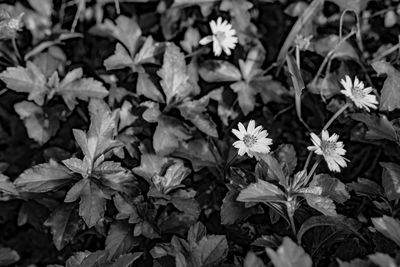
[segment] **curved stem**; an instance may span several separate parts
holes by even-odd
[[[18,61],[21,62],[22,60],[22,58],[17,45],[16,41],[16,37],[14,35],[12,38],[12,45]]]
[[[303,186],[307,185],[311,177],[314,173],[315,171],[322,159],[322,157],[319,157],[315,162],[309,173],[307,175],[306,179],[304,181]]]
[[[351,104],[347,103],[339,109],[331,118],[325,125],[323,128],[323,130],[327,130],[328,128],[338,116],[344,112],[350,105]]]
[[[232,157],[233,158],[229,160],[226,164],[223,171],[224,181],[226,178],[227,169],[231,166],[231,165],[233,161],[237,158],[238,154],[234,154],[236,155]]]
[[[296,45],[296,50],[295,48],[296,54],[296,60],[297,66],[300,72],[300,64],[301,66],[300,61],[300,49],[298,45]]]
[[[306,160],[303,170],[307,170],[307,168],[311,159],[311,157],[313,152],[311,151],[310,151]]]

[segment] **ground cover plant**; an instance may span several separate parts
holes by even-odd
[[[98,267],[159,266],[200,266],[289,267],[328,266],[350,267],[369,266],[392,267],[400,265],[400,136],[400,38],[400,5],[399,1],[363,0],[317,0],[307,1],[267,0],[8,0],[0,5],[0,266]]]

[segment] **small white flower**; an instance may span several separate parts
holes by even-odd
[[[340,167],[344,168],[347,166],[346,161],[348,160],[343,157],[346,153],[343,142],[338,141],[339,136],[335,133],[330,136],[327,130],[323,130],[321,135],[321,139],[315,134],[311,132],[311,140],[314,146],[309,146],[307,149],[314,152],[319,155],[322,155],[326,162],[330,170],[336,172],[340,172]]]
[[[307,51],[311,43],[311,39],[313,38],[313,35],[310,35],[306,37],[300,34],[298,34],[295,39],[295,45],[298,46],[301,51]]]
[[[356,107],[365,109],[369,112],[371,108],[376,110],[378,102],[376,95],[370,94],[373,90],[372,87],[368,87],[364,88],[364,83],[358,80],[356,76],[353,83],[350,77],[346,74],[345,79],[341,79],[341,83],[345,89],[340,91],[353,101]]]
[[[239,138],[239,141],[234,142],[233,146],[238,149],[238,155],[243,156],[246,152],[251,159],[255,154],[257,158],[257,153],[265,154],[270,152],[270,147],[269,147],[272,143],[272,139],[266,138],[268,134],[266,130],[263,130],[262,126],[255,127],[255,121],[251,120],[248,125],[247,130],[245,128],[243,124],[239,122],[238,126],[239,130],[233,128],[232,132]]]
[[[223,21],[221,17],[219,17],[216,22],[211,20],[210,24],[212,35],[206,36],[198,42],[202,45],[205,45],[213,41],[213,49],[215,56],[220,56],[223,50],[227,55],[232,54],[230,50],[235,48],[237,41],[238,43],[238,39],[236,36],[236,30],[232,29],[232,25],[225,20]]]

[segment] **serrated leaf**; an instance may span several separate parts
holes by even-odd
[[[271,260],[275,267],[312,267],[312,260],[310,256],[305,252],[303,248],[295,243],[288,237],[284,237],[282,243],[276,252],[270,248],[266,248],[267,255]]]
[[[227,255],[228,251],[228,245],[226,237],[223,235],[210,235],[204,237],[200,240],[192,253],[197,260],[200,264],[200,266],[211,266],[223,261]]]
[[[385,194],[384,193],[381,187],[376,183],[368,179],[364,178],[358,178],[357,182],[353,182],[347,185],[350,189],[351,190],[355,191],[356,194],[359,195],[370,197],[378,196],[382,196]]]
[[[151,36],[148,36],[144,42],[142,46],[134,58],[134,62],[136,67],[139,65],[147,63],[156,63],[156,59],[155,57],[163,52],[163,46],[158,43],[155,42]]]
[[[138,95],[143,95],[148,98],[157,102],[161,103],[165,103],[164,97],[161,92],[157,89],[156,85],[150,80],[150,76],[146,73],[139,73],[137,82],[136,91]]]
[[[391,217],[384,215],[383,217],[377,218],[371,218],[371,220],[376,229],[385,236],[391,240],[393,240],[399,247],[400,245],[400,221],[392,217]]]
[[[160,172],[162,168],[169,160],[168,158],[164,157],[154,154],[149,154],[145,153],[147,154],[142,154],[140,164],[141,165],[132,169],[133,173],[140,176],[144,178],[150,183],[152,178],[155,174],[160,173]]]
[[[277,201],[279,202],[284,200],[284,194],[278,187],[271,183],[259,179],[256,183],[253,183],[241,191],[237,198],[237,201],[246,202],[272,202]]]
[[[119,257],[111,266],[112,267],[128,267],[132,266],[133,262],[134,262],[141,257],[143,253],[141,252],[136,252],[134,253],[126,254]]]
[[[88,255],[84,258],[79,266],[76,267],[98,267],[105,266],[107,263],[107,255],[106,251],[101,250],[99,251],[93,252]]]
[[[108,253],[108,258],[109,260],[117,258],[125,253],[129,251],[136,245],[136,241],[134,238],[133,230],[133,226],[125,222],[119,221],[115,221],[111,226],[106,239],[105,244],[105,248]]]
[[[323,214],[327,216],[337,216],[336,209],[336,207],[332,199],[315,194],[304,194],[304,198],[305,198],[309,206],[319,211]]]
[[[27,101],[23,101],[13,105],[16,112],[23,121],[29,137],[37,142],[42,145],[49,141],[51,137],[55,135],[59,127],[59,121],[54,114],[50,114],[50,116],[39,106],[31,102]]]
[[[29,61],[28,61],[25,68],[21,66],[15,67],[9,67],[4,71],[0,75],[0,79],[4,81],[9,89],[19,92],[29,93],[28,100],[32,100],[39,105],[43,105],[45,97],[48,91],[46,84],[47,83],[46,78],[44,75],[36,65]]]
[[[316,53],[317,53],[323,57],[326,57],[330,51],[334,50],[334,52],[331,58],[338,58],[359,60],[359,59],[358,55],[353,46],[349,43],[345,41],[341,42],[340,46],[336,47],[339,42],[339,36],[332,34],[317,40],[313,42],[313,46]]]
[[[131,56],[134,55],[137,48],[137,43],[142,33],[139,26],[134,18],[129,18],[125,16],[121,15],[116,19],[115,24],[109,19],[105,19],[104,24],[99,24],[90,30],[90,33],[102,36],[110,36],[116,39],[122,43],[128,50]]]
[[[255,98],[257,93],[247,82],[243,81],[240,81],[235,83],[230,85],[230,86],[234,92],[238,94],[238,99],[239,105],[244,115],[248,115],[250,112],[254,110],[255,106],[256,99]]]
[[[181,183],[191,172],[190,168],[185,167],[182,160],[175,159],[173,164],[169,166],[166,170],[164,175],[163,176],[157,175],[153,176],[152,180],[158,190],[163,193],[166,194],[172,190],[178,187]]]
[[[68,169],[61,165],[53,161],[48,162],[50,163],[45,163],[33,166],[33,167],[24,171],[14,182],[15,186],[22,192],[43,193],[51,191],[55,191],[60,188],[72,182],[72,173]]]
[[[183,53],[181,53],[179,48],[174,44],[170,43],[167,47],[164,56],[163,65],[157,73],[162,80],[160,82],[166,97],[166,101],[167,105],[179,103],[184,99],[189,96],[196,95],[201,91],[197,84],[191,81],[188,72]]]
[[[10,178],[0,173],[0,192],[4,192],[8,194],[14,195],[18,195],[18,191],[14,184],[8,179]]]
[[[342,204],[350,198],[350,196],[346,189],[346,187],[344,183],[343,183],[338,179],[327,174],[319,174],[314,176],[309,186],[312,187],[316,187],[321,188],[321,196],[327,197],[341,204]]]
[[[301,242],[303,235],[307,232],[313,228],[316,227],[326,226],[335,228],[337,230],[346,231],[354,234],[363,241],[367,242],[357,230],[360,226],[359,222],[341,215],[339,215],[334,217],[330,216],[314,216],[305,221],[302,225],[297,234],[297,241]]]
[[[97,81],[92,78],[82,78],[83,72],[81,68],[72,70],[68,73],[55,90],[55,91],[62,96],[66,104],[70,110],[73,110],[77,103],[76,98],[87,102],[90,98],[94,98],[101,99],[107,96],[108,92],[101,82]]]
[[[259,156],[260,160],[259,163],[262,168],[262,169],[267,171],[267,177],[264,177],[268,180],[272,180],[279,181],[280,185],[286,186],[287,182],[286,180],[286,176],[283,171],[281,165],[272,155],[268,154],[260,154]]]
[[[56,248],[59,250],[63,249],[65,246],[73,240],[78,231],[82,229],[83,225],[83,221],[79,217],[75,204],[61,204],[61,206],[57,207],[55,211],[53,211],[49,218],[45,221],[44,225],[51,228],[51,232],[53,236],[53,242]]]
[[[368,130],[366,134],[366,138],[375,140],[386,139],[391,141],[398,142],[399,138],[397,132],[393,123],[389,121],[385,115],[379,115],[379,118],[377,115],[373,115],[361,113],[354,113],[356,114],[351,114],[351,118],[355,120],[360,121],[364,123],[368,126]]]
[[[381,165],[383,169],[382,176],[382,184],[385,191],[386,196],[390,202],[391,201],[396,200],[400,198],[400,166],[394,163],[390,163],[390,162],[385,163],[381,162],[380,165]]]
[[[185,101],[181,104],[178,107],[182,115],[185,119],[189,120],[201,131],[212,137],[218,137],[217,127],[215,123],[211,118],[206,112],[207,110],[206,108],[208,104],[209,100],[208,95],[198,100]]]
[[[193,246],[199,242],[207,233],[207,231],[205,227],[201,222],[197,222],[197,223],[191,226],[189,230],[187,235],[187,239],[189,243],[189,245]]]
[[[104,193],[94,182],[87,178],[81,180],[74,185],[68,192],[64,201],[67,202],[71,202],[76,201],[79,197],[80,199],[79,214],[83,219],[89,228],[95,226],[99,220],[104,217],[104,213],[106,209],[106,200],[111,198],[110,196]]]
[[[199,66],[199,71],[200,77],[204,80],[208,82],[234,82],[242,80],[242,75],[237,67],[227,61],[219,60],[208,60]]]
[[[119,43],[117,43],[115,49],[114,54],[107,58],[103,63],[107,71],[108,70],[113,70],[120,69],[128,67],[132,67],[134,63],[128,51]]]
[[[393,67],[389,62],[382,61],[372,63],[372,66],[378,74],[386,74],[387,76],[382,88],[381,93],[380,103],[379,110],[382,111],[392,111],[400,107],[400,72]]]
[[[194,139],[187,142],[182,142],[178,149],[174,151],[174,155],[190,160],[192,164],[193,170],[197,171],[204,167],[209,166],[214,166],[219,163],[218,157],[215,152],[211,151],[210,144],[206,140],[202,139]]]
[[[156,129],[153,136],[153,146],[155,151],[161,155],[166,155],[171,153],[175,151],[180,145],[181,141],[187,140],[191,138],[191,136],[188,130],[177,118],[171,117],[163,116],[159,121]]]

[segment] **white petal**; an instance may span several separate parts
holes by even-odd
[[[247,132],[244,126],[240,121],[238,124],[239,131],[244,135],[248,133]]]
[[[235,134],[241,141],[243,139],[244,135],[243,133],[236,129],[232,129],[232,133]]]
[[[201,45],[205,45],[211,42],[212,42],[213,38],[213,37],[214,36],[210,35],[208,36],[207,36],[201,39],[199,42]]]
[[[252,134],[255,128],[255,122],[254,120],[250,120],[250,121],[247,127],[247,133]]]

